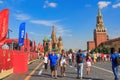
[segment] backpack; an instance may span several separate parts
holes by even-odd
[[[120,65],[120,55],[117,55],[115,59],[115,62],[116,66]]]
[[[82,63],[83,62],[83,58],[81,53],[79,54],[78,54],[76,58],[77,58],[76,61],[77,59],[77,63]]]

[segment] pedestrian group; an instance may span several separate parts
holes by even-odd
[[[47,71],[48,67],[49,64],[51,71],[51,77],[56,79],[58,78],[57,75],[57,67],[60,66],[61,77],[62,77],[66,76],[65,71],[66,73],[66,67],[67,65],[71,66],[75,66],[77,70],[76,75],[77,73],[76,78],[82,80],[83,78],[83,67],[85,63],[86,67],[86,74],[89,75],[90,73],[91,65],[98,61],[103,61],[103,62],[107,60],[110,60],[112,63],[112,70],[115,77],[114,80],[119,80],[119,73],[118,75],[120,64],[120,48],[118,51],[113,48],[111,48],[111,55],[109,55],[103,56],[106,55],[102,53],[102,54],[97,53],[96,55],[95,53],[91,54],[88,53],[85,55],[82,50],[78,50],[78,52],[76,54],[71,52],[67,52],[64,50],[60,50],[62,51],[57,53],[55,52],[57,51],[53,50],[49,52],[46,52],[45,56],[44,57],[44,61],[45,71]]]

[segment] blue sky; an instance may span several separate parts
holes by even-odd
[[[44,37],[45,36],[49,38],[51,33],[51,27],[54,23],[57,34],[57,36],[61,36],[60,35],[63,37],[63,41],[64,47],[68,49],[69,48],[77,49],[81,48],[82,49],[86,49],[87,41],[92,40],[93,40],[93,30],[95,29],[96,25],[96,17],[98,12],[98,5],[101,9],[102,15],[103,16],[104,26],[106,27],[108,35],[112,39],[120,36],[120,0],[0,0],[0,10],[1,10],[5,8],[9,8],[10,12],[9,23],[9,28],[13,30],[14,31],[10,33],[10,37],[13,38],[18,38],[18,31],[20,23],[25,22],[26,22],[26,31],[27,31],[29,35],[29,39],[34,40],[35,40],[42,43],[42,41]]]

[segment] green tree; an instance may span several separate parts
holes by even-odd
[[[110,54],[110,49],[108,47],[104,46],[100,46],[98,47],[97,47],[92,50],[91,49],[91,53],[95,52],[98,53]]]

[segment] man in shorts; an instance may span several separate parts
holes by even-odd
[[[54,49],[50,55],[49,53],[49,62],[51,71],[51,75],[53,79],[55,77],[56,80],[57,78],[57,65],[58,61],[57,63],[58,57],[56,53],[55,55]]]

